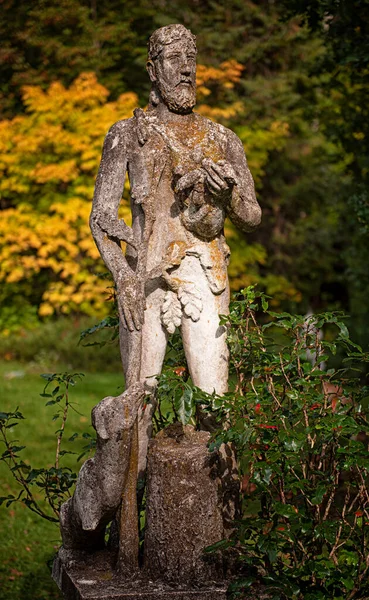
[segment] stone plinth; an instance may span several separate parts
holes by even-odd
[[[220,581],[224,578],[222,556],[215,554],[204,556],[203,549],[224,538],[222,497],[217,467],[217,455],[209,453],[207,446],[210,436],[209,432],[195,431],[192,427],[176,424],[161,432],[149,443],[144,568],[149,578],[178,585],[183,584],[196,588],[209,582]]]
[[[53,577],[64,596],[68,600],[226,600],[226,585],[214,585],[196,589],[187,589],[183,586],[173,587],[160,583],[155,583],[141,577],[133,581],[123,581],[113,570],[114,558],[106,551],[90,556],[80,554],[74,558],[62,548],[54,562],[53,569]]]

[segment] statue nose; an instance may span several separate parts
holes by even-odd
[[[181,69],[181,74],[188,75],[190,75],[191,71],[191,68],[189,63],[187,60],[183,62]]]

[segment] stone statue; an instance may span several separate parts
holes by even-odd
[[[260,223],[261,211],[255,196],[253,180],[248,168],[242,144],[234,132],[192,111],[196,102],[196,37],[183,26],[175,24],[158,29],[150,37],[147,68],[152,84],[148,110],[135,109],[133,118],[115,123],[106,136],[101,163],[97,178],[90,223],[93,235],[102,257],[115,281],[120,321],[120,346],[127,391],[116,399],[106,398],[94,410],[93,417],[98,436],[97,454],[82,467],[74,498],[62,508],[61,518],[64,547],[77,548],[88,542],[95,548],[103,543],[103,529],[119,506],[123,486],[120,533],[122,568],[131,569],[137,565],[138,541],[137,533],[136,492],[137,475],[145,473],[147,451],[155,402],[154,398],[155,378],[161,371],[169,334],[180,328],[191,377],[194,384],[209,393],[223,394],[227,391],[228,357],[224,328],[219,325],[219,315],[228,313],[229,291],[227,272],[229,250],[224,237],[224,222],[227,215],[243,232],[251,231]],[[132,215],[132,228],[117,216],[127,172],[129,177]],[[122,431],[124,456],[118,467],[120,448],[116,434],[120,427]],[[203,429],[211,429],[211,418],[199,414]],[[145,409],[139,408],[142,395],[146,394]]]
[[[225,332],[219,325],[219,314],[227,314],[229,302],[227,271],[229,252],[223,233],[224,221],[227,215],[242,231],[251,231],[260,223],[261,211],[255,196],[254,186],[241,142],[233,132],[193,111],[196,101],[196,37],[182,25],[169,25],[154,32],[150,39],[147,68],[152,84],[149,107],[146,112],[136,109],[134,118],[118,122],[111,128],[105,140],[101,165],[97,179],[91,219],[91,229],[100,252],[115,280],[121,325],[120,338],[123,367],[128,383],[136,358],[132,352],[132,334],[141,330],[142,347],[139,359],[139,376],[149,391],[155,384],[155,375],[160,373],[169,334],[180,326],[191,378],[195,385],[208,392],[222,394],[227,390],[228,366]],[[139,473],[144,471],[154,403],[150,402],[139,418]],[[132,228],[117,218],[126,172],[129,177],[131,194]],[[121,247],[122,240],[128,244],[125,256]]]

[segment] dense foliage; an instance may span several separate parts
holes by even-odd
[[[237,449],[243,474],[244,507],[242,519],[233,541],[245,573],[245,580],[238,582],[240,589],[245,589],[257,581],[266,583],[275,598],[334,599],[364,598],[369,591],[367,580],[369,565],[369,494],[368,481],[369,387],[361,383],[360,368],[369,358],[350,338],[341,314],[325,313],[309,317],[269,312],[266,297],[249,288],[233,304],[227,324],[235,386],[232,392],[216,405],[229,427],[217,437],[218,441],[232,441]],[[330,357],[340,349],[345,356],[340,370],[329,368]],[[262,325],[256,321],[255,311],[265,312],[272,319]],[[330,331],[322,338],[321,329]]]

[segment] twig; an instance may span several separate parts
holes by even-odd
[[[60,428],[57,439],[56,455],[55,462],[55,469],[59,469],[60,448],[63,435],[67,418],[69,405],[69,400],[68,393],[69,383],[65,381],[65,406],[63,412],[62,422]],[[59,478],[57,474],[58,480]]]
[[[40,508],[20,470],[11,446],[7,438],[3,428],[1,428],[1,432],[3,439],[5,445],[9,454],[9,462],[13,463],[13,467],[17,467],[15,469],[10,467],[10,465],[5,459],[4,461],[8,466],[11,471],[13,476],[19,485],[21,485],[25,491],[28,499],[31,504],[27,504],[27,507],[33,512],[34,512],[45,519],[52,522],[58,522],[58,520],[50,516],[46,513]]]

